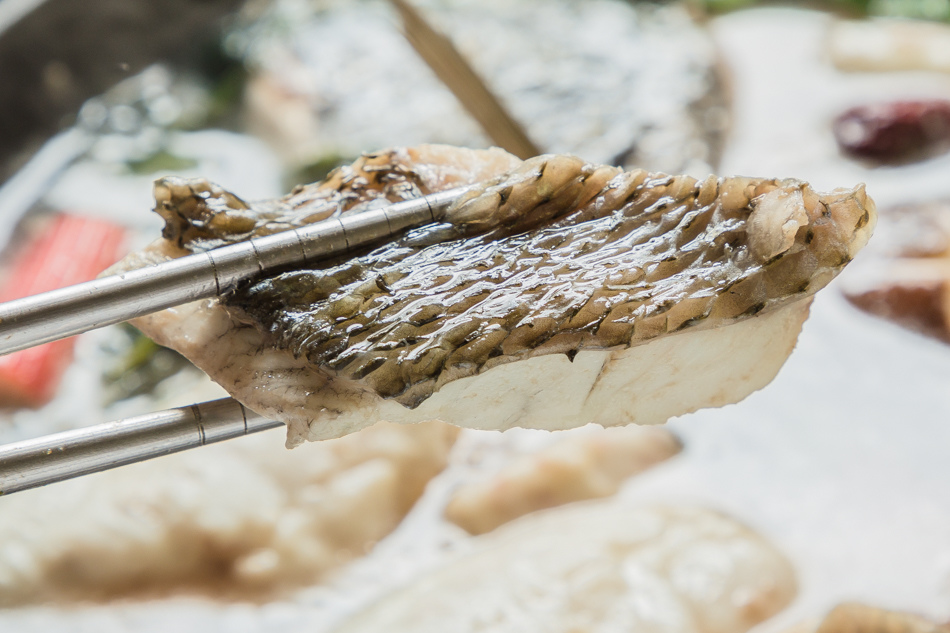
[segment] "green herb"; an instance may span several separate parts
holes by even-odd
[[[243,64],[239,62],[234,62],[219,75],[211,91],[207,115],[201,127],[218,127],[230,129],[238,127],[239,113],[248,76],[248,73]]]
[[[938,21],[950,21],[950,0],[812,0],[801,2],[770,0],[692,0],[692,4],[707,12],[716,14],[761,5],[804,7],[831,11],[857,17],[866,16],[878,16],[910,18]]]
[[[298,184],[318,182],[325,180],[329,173],[339,166],[352,162],[352,157],[345,157],[336,153],[329,153],[316,158],[310,162],[305,164],[297,169],[287,177],[287,183],[288,189]]]
[[[118,336],[114,344],[118,347],[118,355],[111,367],[107,367],[103,373],[102,380],[105,387],[105,402],[110,404],[116,401],[151,392],[163,380],[173,375],[190,364],[184,357],[172,350],[160,346],[131,326],[124,324],[120,328],[124,336]]]
[[[193,159],[177,156],[163,149],[143,159],[129,162],[127,164],[130,170],[136,174],[151,174],[159,172],[179,171],[196,167],[198,163]]]

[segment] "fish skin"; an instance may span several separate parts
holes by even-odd
[[[368,206],[467,184],[482,183],[448,212],[444,223],[412,231],[388,243],[325,263],[323,268],[288,272],[244,286],[225,298],[137,320],[148,335],[183,352],[254,411],[289,423],[289,442],[339,436],[380,420],[408,422],[435,418],[475,428],[568,428],[591,422],[604,424],[655,423],[699,408],[733,403],[769,382],[792,349],[811,296],[830,281],[866,242],[876,221],[874,205],[861,186],[820,195],[803,181],[735,177],[698,179],[594,165],[572,156],[547,155],[521,162],[499,150],[475,151],[441,145],[377,152],[331,174],[325,183],[300,187],[276,203],[234,203],[235,222],[214,222],[187,188],[215,191],[202,183],[172,183],[184,195],[156,197],[178,224],[161,240],[118,268],[126,269],[336,215],[355,213]],[[741,330],[763,345],[752,354],[731,353],[724,340],[702,337],[709,353],[689,355],[687,335],[754,321],[755,316],[770,316]],[[660,346],[688,370],[640,371]],[[504,368],[515,361],[535,361],[529,369],[537,383],[524,394],[521,374]],[[653,385],[651,394],[632,394],[621,374],[648,376],[640,382]],[[734,380],[735,386],[694,385],[719,365],[730,365],[716,380]],[[242,218],[259,210],[257,223],[251,229]],[[215,204],[232,200],[225,192],[214,194]],[[702,395],[683,398],[683,388]],[[559,380],[571,385],[558,393]],[[563,400],[563,412],[550,408]]]
[[[862,189],[817,195],[807,184],[793,180],[739,179],[705,180],[592,165],[575,157],[553,155],[529,159],[512,172],[464,197],[445,217],[458,233],[456,239],[427,239],[427,227],[329,268],[287,272],[239,290],[227,302],[252,318],[273,342],[336,377],[361,382],[382,396],[414,408],[449,381],[481,373],[499,365],[545,354],[624,348],[684,329],[719,327],[815,294],[847,263],[870,229],[872,207]]]

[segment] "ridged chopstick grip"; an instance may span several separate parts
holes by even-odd
[[[459,188],[362,212],[330,219],[295,229],[257,238],[139,269],[0,304],[0,355],[24,349],[189,302],[222,294],[232,289],[239,283],[262,273],[293,265],[306,265],[395,234],[407,228],[439,221],[444,211],[468,188]]]
[[[284,424],[261,417],[229,397],[199,404],[162,411],[0,446],[0,496],[165,455],[277,427]]]

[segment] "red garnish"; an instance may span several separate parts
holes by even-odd
[[[119,258],[125,239],[125,229],[107,221],[60,213],[53,219],[45,232],[26,245],[16,257],[7,277],[0,285],[0,302],[16,299],[90,280]],[[63,374],[72,361],[75,337],[49,343],[0,357],[0,406],[21,406],[38,407],[52,398]]]
[[[950,102],[941,100],[903,101],[860,106],[847,111],[834,121],[834,133],[838,143],[843,152],[853,157],[881,164],[901,164],[925,159],[950,150]]]

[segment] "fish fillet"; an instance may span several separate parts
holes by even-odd
[[[611,496],[617,493],[626,480],[679,453],[682,447],[677,437],[663,427],[628,426],[610,428],[588,427],[582,435],[572,434],[552,445],[513,462],[493,476],[464,483],[455,489],[445,509],[445,518],[472,534],[484,534],[525,514],[578,501]]]
[[[882,211],[881,239],[875,239],[875,248],[862,258],[861,266],[852,272],[841,287],[847,299],[857,307],[871,314],[885,318],[912,330],[950,343],[950,203],[946,199],[906,205]]]
[[[310,444],[288,454],[279,438],[264,434],[155,460],[3,498],[0,514],[0,609],[47,602],[70,603],[189,594],[232,600],[261,601],[325,580],[347,563],[363,555],[398,525],[422,494],[429,480],[444,469],[458,429],[437,422],[408,426],[379,424],[363,433],[332,441]]]
[[[477,429],[535,428],[566,429],[594,422],[605,426],[660,423],[672,416],[735,402],[769,383],[791,352],[814,292],[827,284],[867,241],[875,221],[874,205],[861,186],[820,195],[800,181],[710,177],[704,180],[589,164],[573,156],[542,156],[522,162],[498,149],[483,151],[432,145],[373,153],[333,173],[325,183],[300,187],[282,200],[249,204],[205,181],[163,179],[156,184],[157,211],[167,220],[163,238],[110,270],[117,272],[299,225],[464,184],[482,183],[447,212],[444,223],[417,229],[368,251],[328,262],[323,268],[288,272],[244,286],[223,299],[203,300],[134,321],[150,337],[183,353],[251,409],[289,424],[288,444],[341,436],[382,420],[404,423],[435,419]]]
[[[796,582],[790,564],[769,542],[732,519],[707,510],[685,507],[626,507],[619,502],[579,504],[524,517],[474,541],[472,551],[448,565],[427,574],[379,601],[339,629],[337,633],[453,631],[457,633],[481,631],[531,633],[642,631],[653,633],[741,633],[783,609],[796,594]]]
[[[900,611],[894,611],[861,603],[846,602],[836,605],[822,620],[806,621],[786,630],[786,633],[846,633],[850,632],[871,633],[949,633],[950,624],[936,622],[917,614]]]

